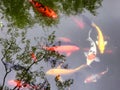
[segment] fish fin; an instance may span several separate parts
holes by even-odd
[[[107,45],[107,41],[106,42],[105,40],[104,45]]]
[[[87,58],[88,54],[87,51],[86,53],[85,51],[84,54]]]
[[[109,68],[107,67],[105,71],[101,72],[101,75],[103,75],[108,72]]]
[[[92,30],[90,28],[88,35],[88,39],[86,40],[90,41],[91,39],[90,35]]]
[[[60,69],[63,63],[60,63],[60,65],[58,65],[57,69]]]
[[[97,56],[95,59],[96,62],[100,62],[100,60]]]
[[[98,35],[97,38],[98,40]]]
[[[90,65],[92,64],[87,65],[91,68],[94,68]]]
[[[97,46],[98,45],[98,41],[96,41]]]
[[[71,52],[69,52],[65,55],[68,56],[72,55],[71,54]]]

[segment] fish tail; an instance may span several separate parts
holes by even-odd
[[[90,36],[92,30],[90,28],[88,35],[88,39],[86,39],[91,41],[92,40]]]
[[[75,71],[81,70],[82,69],[86,67],[88,65],[84,64],[75,69]]]
[[[101,72],[101,75],[103,75],[108,72],[109,69],[107,68],[105,71]]]

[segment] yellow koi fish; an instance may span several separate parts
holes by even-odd
[[[47,75],[57,76],[58,75],[66,75],[74,73],[87,66],[88,65],[83,65],[85,64],[81,65],[78,67],[74,69],[61,69],[59,65],[57,68],[51,69],[46,72]]]
[[[95,23],[92,23],[92,26],[95,27],[98,33],[98,41],[96,41],[96,43],[101,54],[103,54],[105,49],[105,45],[107,44],[107,41],[104,41],[104,37],[101,30],[100,29]]]

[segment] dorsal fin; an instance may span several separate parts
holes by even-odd
[[[104,45],[107,45],[107,41],[104,41]]]
[[[60,69],[63,63],[59,63],[61,64],[57,66],[57,69]]]

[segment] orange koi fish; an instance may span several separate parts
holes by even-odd
[[[86,53],[87,52],[84,53],[86,57],[86,64],[89,65],[94,61],[99,62],[100,60],[96,57],[97,53],[97,50],[95,42],[94,42],[90,36],[91,31],[89,31],[89,34],[88,41],[90,41],[91,46],[88,52]]]
[[[32,52],[30,53],[31,57],[34,61],[35,63],[37,60],[36,55]]]
[[[58,17],[56,13],[50,8],[46,6],[45,6],[42,4],[38,2],[33,0],[29,0],[29,1],[37,11],[41,13],[42,15],[52,18],[57,18]]]
[[[84,83],[88,83],[97,82],[97,80],[101,78],[102,76],[108,72],[108,67],[106,70],[98,74],[95,74],[88,77],[84,80]]]
[[[59,53],[66,53],[67,56],[70,56],[72,52],[78,51],[80,48],[74,45],[63,45],[59,46],[55,46],[49,47],[45,47],[46,50],[55,51]]]
[[[59,37],[58,40],[66,42],[72,42],[69,38],[63,37]]]
[[[72,74],[78,71],[87,66],[88,65],[80,65],[80,66],[74,69],[63,69],[59,67],[61,66],[56,67],[58,68],[51,69],[46,72],[47,75],[57,76],[58,75],[65,75]]]
[[[100,29],[95,23],[92,23],[92,26],[95,27],[98,33],[98,41],[96,41],[96,43],[98,46],[98,48],[101,54],[103,54],[105,49],[105,47],[107,43],[108,42],[104,40],[104,37],[101,30]]]

